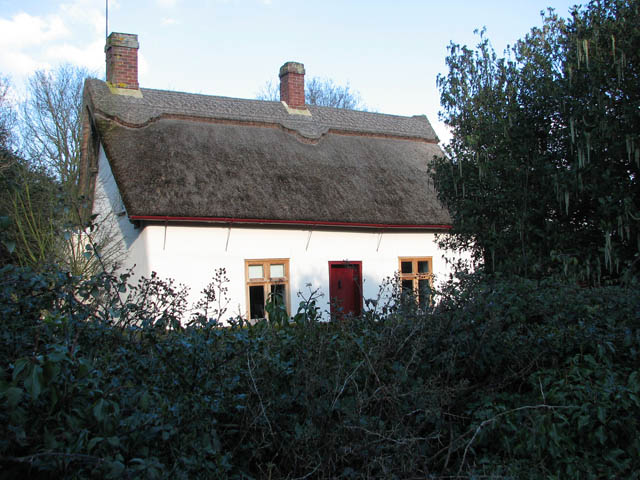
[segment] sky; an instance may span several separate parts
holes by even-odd
[[[154,88],[253,99],[268,80],[277,83],[279,67],[287,61],[304,62],[307,77],[324,77],[357,91],[369,109],[382,113],[401,115],[426,114],[442,141],[448,138],[446,127],[438,120],[439,94],[436,84],[437,75],[447,73],[445,60],[449,43],[473,46],[479,39],[473,31],[486,26],[486,34],[499,54],[541,22],[540,12],[551,6],[564,18],[577,1],[553,0],[491,0],[477,1],[385,0],[108,0],[108,30],[139,35],[139,81],[142,88]],[[20,99],[27,78],[39,69],[52,69],[64,61],[84,66],[104,78],[105,0],[0,0],[0,75],[11,78],[16,99]]]

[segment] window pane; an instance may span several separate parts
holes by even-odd
[[[251,319],[259,319],[265,317],[264,310],[265,299],[264,296],[264,288],[261,284],[256,286],[249,286],[250,304],[250,315]]]
[[[262,265],[249,265],[248,270],[249,279],[260,279],[264,278],[263,267]]]
[[[429,273],[429,262],[427,261],[418,261],[418,273]]]
[[[274,264],[270,265],[270,277],[273,278],[283,278],[285,277],[285,273],[284,264]]]
[[[401,284],[402,286],[403,293],[413,293],[413,280],[402,280]]]
[[[401,264],[401,273],[406,274],[408,274],[413,273],[412,262],[410,261],[402,261]]]
[[[419,298],[419,303],[420,307],[424,307],[428,304],[430,296],[431,290],[429,280],[425,279],[418,280]]]
[[[270,289],[273,301],[277,305],[281,305],[285,303],[285,284],[273,284]]]

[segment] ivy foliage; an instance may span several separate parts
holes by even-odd
[[[224,327],[226,275],[219,270],[194,311],[187,310],[183,288],[155,276],[132,284],[128,275],[100,275],[86,280],[55,270],[35,272],[6,265],[0,273],[0,478],[337,478],[636,478],[640,469],[640,295],[636,289],[609,287],[588,290],[547,281],[484,279],[478,275],[434,293],[434,304],[425,311],[408,301],[373,306],[360,317],[321,323],[315,297],[311,293],[291,319],[275,303],[268,306],[270,318],[251,325],[233,319]]]
[[[476,263],[490,272],[512,273],[536,279],[554,273],[592,284],[614,283],[636,277],[640,269],[640,5],[634,0],[592,0],[584,7],[576,7],[568,19],[559,18],[551,9],[544,17],[542,26],[534,28],[499,58],[483,31],[475,50],[451,43],[447,60],[449,74],[438,77],[442,108],[441,117],[451,129],[453,137],[447,149],[448,156],[435,161],[433,175],[442,200],[452,212],[455,235],[442,240],[447,247],[470,250]]]

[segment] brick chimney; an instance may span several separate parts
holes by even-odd
[[[300,109],[305,109],[304,79],[305,71],[303,64],[296,62],[286,62],[280,69],[279,75],[280,79],[280,100],[286,103],[289,108]]]
[[[137,35],[131,34],[112,32],[107,39],[105,48],[106,58],[106,81],[112,86],[117,88],[139,90],[138,77],[138,51],[139,45]]]

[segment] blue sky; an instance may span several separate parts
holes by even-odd
[[[167,89],[252,99],[267,80],[277,81],[278,68],[288,60],[304,62],[308,77],[317,76],[329,78],[358,90],[368,107],[379,112],[403,115],[427,114],[442,140],[448,137],[445,127],[438,121],[439,95],[436,85],[436,74],[446,72],[445,59],[449,42],[472,45],[478,41],[473,29],[484,27],[498,52],[524,35],[532,26],[540,24],[540,11],[550,6],[565,18],[575,1],[553,0],[418,1],[336,0],[317,1],[293,0],[109,0],[109,31],[139,34],[140,82],[142,87]],[[11,78],[18,95],[25,79],[37,69],[50,69],[62,61],[88,66],[100,76],[104,75],[105,0],[32,1],[0,0],[0,74]]]

